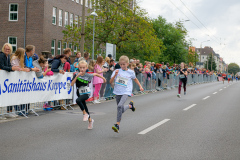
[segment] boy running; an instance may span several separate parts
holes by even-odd
[[[115,132],[119,133],[119,127],[122,116],[122,115],[127,109],[131,109],[134,113],[135,109],[134,104],[132,100],[129,104],[130,105],[124,105],[127,100],[128,96],[130,96],[132,93],[132,85],[133,87],[132,80],[133,80],[137,83],[140,88],[141,91],[145,91],[144,90],[136,77],[134,71],[131,70],[127,68],[129,64],[129,58],[126,56],[121,56],[119,60],[119,63],[121,67],[121,69],[115,70],[112,75],[110,81],[110,83],[113,83],[115,79],[114,91],[112,92],[116,95],[117,109],[117,122],[112,128]]]
[[[80,61],[78,67],[78,68],[80,72],[75,73],[72,80],[71,85],[72,87],[76,82],[77,91],[77,95],[78,97],[76,101],[80,108],[83,112],[83,121],[89,121],[88,129],[90,130],[93,128],[93,124],[94,120],[90,117],[90,113],[89,112],[85,101],[88,99],[91,92],[88,84],[92,81],[93,77],[96,76],[102,78],[104,81],[105,84],[106,80],[106,79],[100,75],[96,73],[90,74],[86,73],[87,68],[88,70],[88,65],[86,61]]]

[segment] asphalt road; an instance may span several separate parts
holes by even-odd
[[[5,160],[99,160],[172,160],[240,160],[240,102],[239,93],[240,83],[235,82],[230,85],[226,83],[215,82],[187,87],[187,95],[177,99],[177,89],[128,98],[134,101],[137,108],[134,113],[130,110],[124,113],[120,127],[120,134],[114,133],[111,128],[116,120],[116,105],[115,101],[105,102],[98,105],[89,105],[90,112],[92,112],[92,117],[95,121],[93,130],[87,130],[88,123],[82,121],[82,115],[78,107],[73,111],[60,111],[42,112],[39,117],[32,115],[29,119],[25,119],[4,123],[0,123],[0,159]]]

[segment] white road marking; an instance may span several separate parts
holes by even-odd
[[[212,93],[215,94],[217,94],[217,92]]]
[[[211,97],[209,96],[206,97],[202,99],[205,100]]]
[[[139,134],[143,135],[158,127],[169,121],[171,119],[164,119],[164,120],[146,129],[138,133]]]
[[[221,91],[222,91],[222,89],[218,90]]]
[[[192,104],[192,105],[182,110],[186,111],[197,105],[198,104]]]

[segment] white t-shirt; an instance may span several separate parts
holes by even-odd
[[[132,90],[133,86],[132,79],[136,79],[136,77],[135,72],[129,69],[125,71],[121,69],[120,68],[117,77],[116,75],[114,89],[113,93],[117,95],[123,95],[125,94],[130,95],[132,94]],[[111,79],[114,76],[116,71],[115,70],[112,74]]]

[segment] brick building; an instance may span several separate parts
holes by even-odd
[[[62,53],[63,49],[69,47],[76,51],[78,46],[73,46],[62,41],[63,35],[62,31],[65,25],[73,25],[74,23],[79,26],[79,21],[81,21],[82,12],[83,4],[83,0],[1,0],[0,3],[0,29],[1,34],[0,43],[0,48],[4,43],[8,42],[13,45],[13,50],[16,50],[16,48],[21,47],[25,48],[26,45],[31,44],[36,46],[36,53],[39,54],[43,51],[48,51],[52,52],[52,55],[56,55]],[[92,8],[92,0],[86,0],[86,16],[90,15],[87,10]]]

